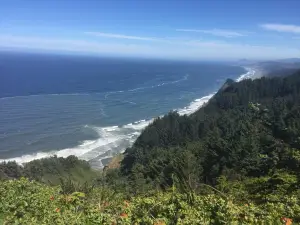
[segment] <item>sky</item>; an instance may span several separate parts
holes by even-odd
[[[0,50],[11,51],[40,52],[112,56],[203,60],[272,59],[300,57],[300,0],[294,0],[0,0]]]

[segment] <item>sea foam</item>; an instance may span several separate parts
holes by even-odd
[[[101,160],[112,157],[115,154],[124,152],[126,148],[130,147],[141,133],[154,119],[153,118],[147,120],[145,119],[119,126],[97,127],[86,125],[85,128],[91,129],[97,132],[99,138],[95,140],[88,140],[84,141],[77,146],[72,148],[68,148],[60,150],[54,150],[46,152],[41,152],[8,159],[0,159],[0,161],[15,161],[20,164],[22,164],[34,160],[56,155],[59,157],[67,157],[71,155],[74,155],[81,159],[89,161],[93,167],[100,168],[104,167]],[[214,96],[215,92],[195,100],[187,106],[181,109],[175,110],[181,115],[190,115],[196,111],[206,103]],[[237,82],[254,77],[256,71],[251,68],[244,68],[248,71],[236,79]],[[188,78],[186,74],[182,79],[170,82],[162,83],[158,85],[127,90],[130,91],[139,90],[145,88],[151,88],[161,86],[172,83],[176,83],[184,80]],[[117,93],[115,92],[111,92],[104,96],[107,98],[110,94]],[[117,92],[123,92],[122,90]]]

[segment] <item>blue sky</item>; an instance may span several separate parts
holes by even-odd
[[[0,49],[5,50],[39,51],[46,52],[99,55],[183,59],[224,59],[228,60],[244,58],[253,59],[266,59],[300,57],[300,0],[294,0],[157,0],[36,0],[0,0]]]

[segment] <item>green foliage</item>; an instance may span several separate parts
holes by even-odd
[[[295,218],[299,211],[299,198],[288,198],[282,202],[273,203],[269,202],[260,205],[256,205],[251,202],[240,201],[234,197],[224,197],[218,194],[194,195],[194,201],[191,203],[187,194],[178,192],[175,187],[170,191],[152,193],[147,196],[140,195],[131,197],[130,200],[125,200],[124,195],[115,192],[107,188],[96,187],[88,194],[81,192],[74,192],[70,194],[62,194],[60,186],[54,187],[49,186],[22,178],[18,180],[1,181],[0,185],[0,214],[4,224],[97,224],[188,224],[282,224],[279,218],[284,217]]]
[[[89,182],[82,183],[78,183],[74,182],[70,177],[66,179],[60,178],[60,182],[61,192],[63,194],[70,194],[76,192],[81,192],[88,193],[92,192],[93,189],[95,185],[95,183],[93,184],[87,183]]]
[[[89,165],[87,161],[81,160],[74,156],[70,156],[65,158],[54,156],[53,157],[36,160],[26,163],[22,167],[15,162],[5,162],[0,164],[0,179],[11,179],[23,177],[54,185],[60,184],[62,179],[65,180],[71,179],[73,181],[83,183],[95,179],[99,174],[99,172],[93,171]]]
[[[121,164],[121,175],[127,177],[133,183],[138,180],[146,185],[150,183],[154,186],[170,187],[173,183],[170,174],[175,173],[187,180],[187,172],[189,178],[193,179],[194,187],[203,182],[215,186],[219,177],[223,175],[232,180],[240,180],[245,177],[254,177],[267,176],[273,174],[278,170],[288,170],[295,174],[299,174],[300,124],[300,72],[284,78],[263,78],[255,80],[246,80],[236,83],[232,81],[226,83],[220,90],[206,105],[190,116],[179,116],[176,112],[172,112],[162,118],[156,119],[152,124],[148,126],[136,141],[132,147],[126,150],[124,159]]]

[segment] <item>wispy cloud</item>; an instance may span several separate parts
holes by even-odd
[[[63,52],[92,53],[93,54],[121,54],[134,55],[142,51],[151,53],[152,49],[150,47],[143,45],[132,44],[112,43],[104,43],[100,42],[81,39],[69,39],[53,38],[49,38],[33,36],[27,36],[5,35],[0,35],[0,47],[4,48],[23,49],[44,50],[46,51]]]
[[[285,58],[296,57],[300,55],[300,50],[296,48],[289,48],[277,46],[276,47],[248,45],[244,44],[223,42],[219,41],[199,40],[182,40],[178,39],[163,43],[163,45],[157,42],[136,42],[132,44],[123,43],[119,40],[115,42],[111,42],[95,41],[83,39],[77,39],[49,38],[33,36],[3,35],[0,34],[0,48],[35,50],[39,50],[53,52],[72,52],[80,54],[114,55],[125,56],[165,58],[190,59],[227,59],[225,60],[232,59],[244,58],[253,59],[264,59]]]
[[[159,41],[159,39],[151,37],[134,36],[127,35],[121,34],[106,33],[100,32],[84,32],[85,34],[98,37],[104,37],[108,38],[125,39],[135,40],[148,41]]]
[[[193,32],[209,34],[216,36],[219,36],[227,38],[231,38],[238,37],[247,36],[247,34],[245,33],[235,31],[219,29],[204,30],[192,29],[176,29],[176,31],[185,32]]]
[[[275,31],[280,32],[285,32],[296,33],[300,33],[300,26],[296,25],[280,24],[262,24],[259,26],[263,28],[263,29]]]

